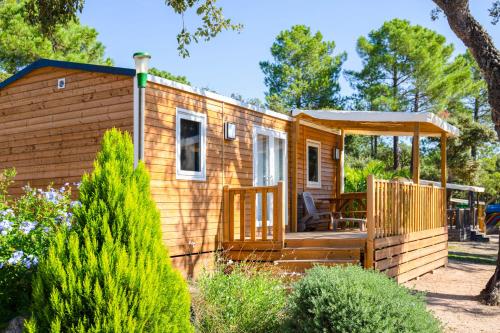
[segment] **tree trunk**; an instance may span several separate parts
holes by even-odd
[[[411,146],[410,165],[410,175],[412,178],[413,180],[413,171],[414,157],[415,159],[414,152],[414,147],[415,143],[412,136],[411,141]],[[419,92],[417,87],[415,94],[413,112],[419,112]]]
[[[492,117],[499,140],[500,138],[500,53],[493,43],[492,39],[470,12],[468,0],[433,0],[441,9],[445,14],[451,28],[457,36],[468,48],[478,64],[487,84],[488,92],[488,101],[491,107]],[[500,301],[500,242],[499,245],[499,256],[497,263],[496,271],[488,282],[485,288],[481,293],[482,299],[488,304],[495,305],[499,305]]]
[[[398,136],[394,136],[393,139],[393,168],[395,171],[398,170],[400,164],[399,157],[400,156],[399,151],[399,138]]]
[[[477,98],[474,98],[474,102],[473,119],[474,122],[478,122],[479,120],[479,98],[475,97]],[[474,144],[471,148],[471,157],[474,159],[472,160],[477,160],[477,148]]]
[[[433,0],[444,12],[451,28],[454,32],[470,50],[476,61],[486,81],[488,90],[488,100],[491,107],[492,117],[499,140],[500,138],[500,53],[493,43],[492,39],[470,12],[468,0]]]
[[[489,305],[500,305],[500,245],[499,248],[497,262],[497,266],[495,271],[493,275],[490,279],[481,293],[481,297],[484,302]]]

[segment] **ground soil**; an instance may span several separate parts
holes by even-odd
[[[446,332],[462,332],[466,333],[477,332],[500,333],[500,307],[492,307],[481,304],[477,297],[495,270],[496,266],[450,260],[448,267],[439,269],[416,280],[410,281],[405,284],[409,288],[425,292],[428,307],[442,322]],[[487,255],[495,258],[498,251],[498,236],[495,236],[489,244],[469,242],[456,243],[450,242],[449,247],[451,252],[457,252],[475,254],[483,256]]]

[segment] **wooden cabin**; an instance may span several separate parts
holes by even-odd
[[[351,263],[381,270],[403,282],[447,263],[446,200],[442,186],[419,184],[418,143],[415,149],[412,181],[386,181],[369,177],[367,193],[343,193],[344,136],[348,134],[413,136],[417,141],[422,136],[436,136],[441,138],[442,162],[442,185],[446,178],[446,138],[459,132],[434,114],[339,111],[295,111],[291,116],[254,107],[230,98],[150,75],[145,93],[144,108],[144,161],[150,173],[152,194],[160,211],[164,240],[175,265],[190,277],[200,268],[210,264],[219,249],[227,257],[237,260],[247,259],[272,262],[286,269],[302,270],[316,264],[334,265]],[[134,70],[130,69],[47,60],[41,59],[0,84],[0,169],[15,167],[18,173],[12,191],[17,194],[25,183],[38,187],[78,182],[84,172],[90,172],[103,133],[112,126],[131,132],[138,147],[139,97]],[[339,229],[326,228],[300,232],[307,208],[302,204],[304,191],[310,194],[318,208],[342,216],[366,220],[366,231],[347,225]]]

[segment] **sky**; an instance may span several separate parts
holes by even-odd
[[[152,55],[151,66],[168,71],[174,74],[186,76],[193,86],[213,89],[224,96],[238,93],[247,98],[257,97],[263,100],[266,89],[258,61],[271,60],[270,48],[278,33],[296,24],[308,25],[314,32],[319,30],[325,39],[336,43],[335,54],[346,50],[348,57],[342,68],[350,70],[359,70],[362,64],[355,50],[357,39],[380,27],[386,21],[395,18],[407,19],[413,24],[419,24],[434,30],[446,37],[447,41],[455,45],[456,53],[465,51],[463,44],[454,34],[443,16],[437,21],[431,21],[430,12],[435,7],[431,0],[267,0],[218,0],[218,4],[224,8],[224,14],[235,22],[245,25],[241,33],[225,32],[207,43],[194,44],[189,47],[191,56],[185,60],[178,55],[176,37],[182,26],[182,18],[165,5],[165,0],[86,0],[81,22],[95,28],[99,33],[99,39],[106,47],[106,55],[114,60],[116,66],[133,68],[132,54],[137,51],[146,51]],[[500,46],[500,26],[491,25],[487,10],[490,0],[471,0],[471,9],[476,18],[483,24],[492,37],[496,45]],[[196,15],[190,11],[183,19],[187,28],[196,28],[200,22]],[[341,78],[342,93],[348,96],[352,91],[345,79]]]

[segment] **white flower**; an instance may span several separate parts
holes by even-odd
[[[6,220],[4,220],[0,222],[0,234],[4,236],[8,234],[8,233],[12,228],[13,222]]]

